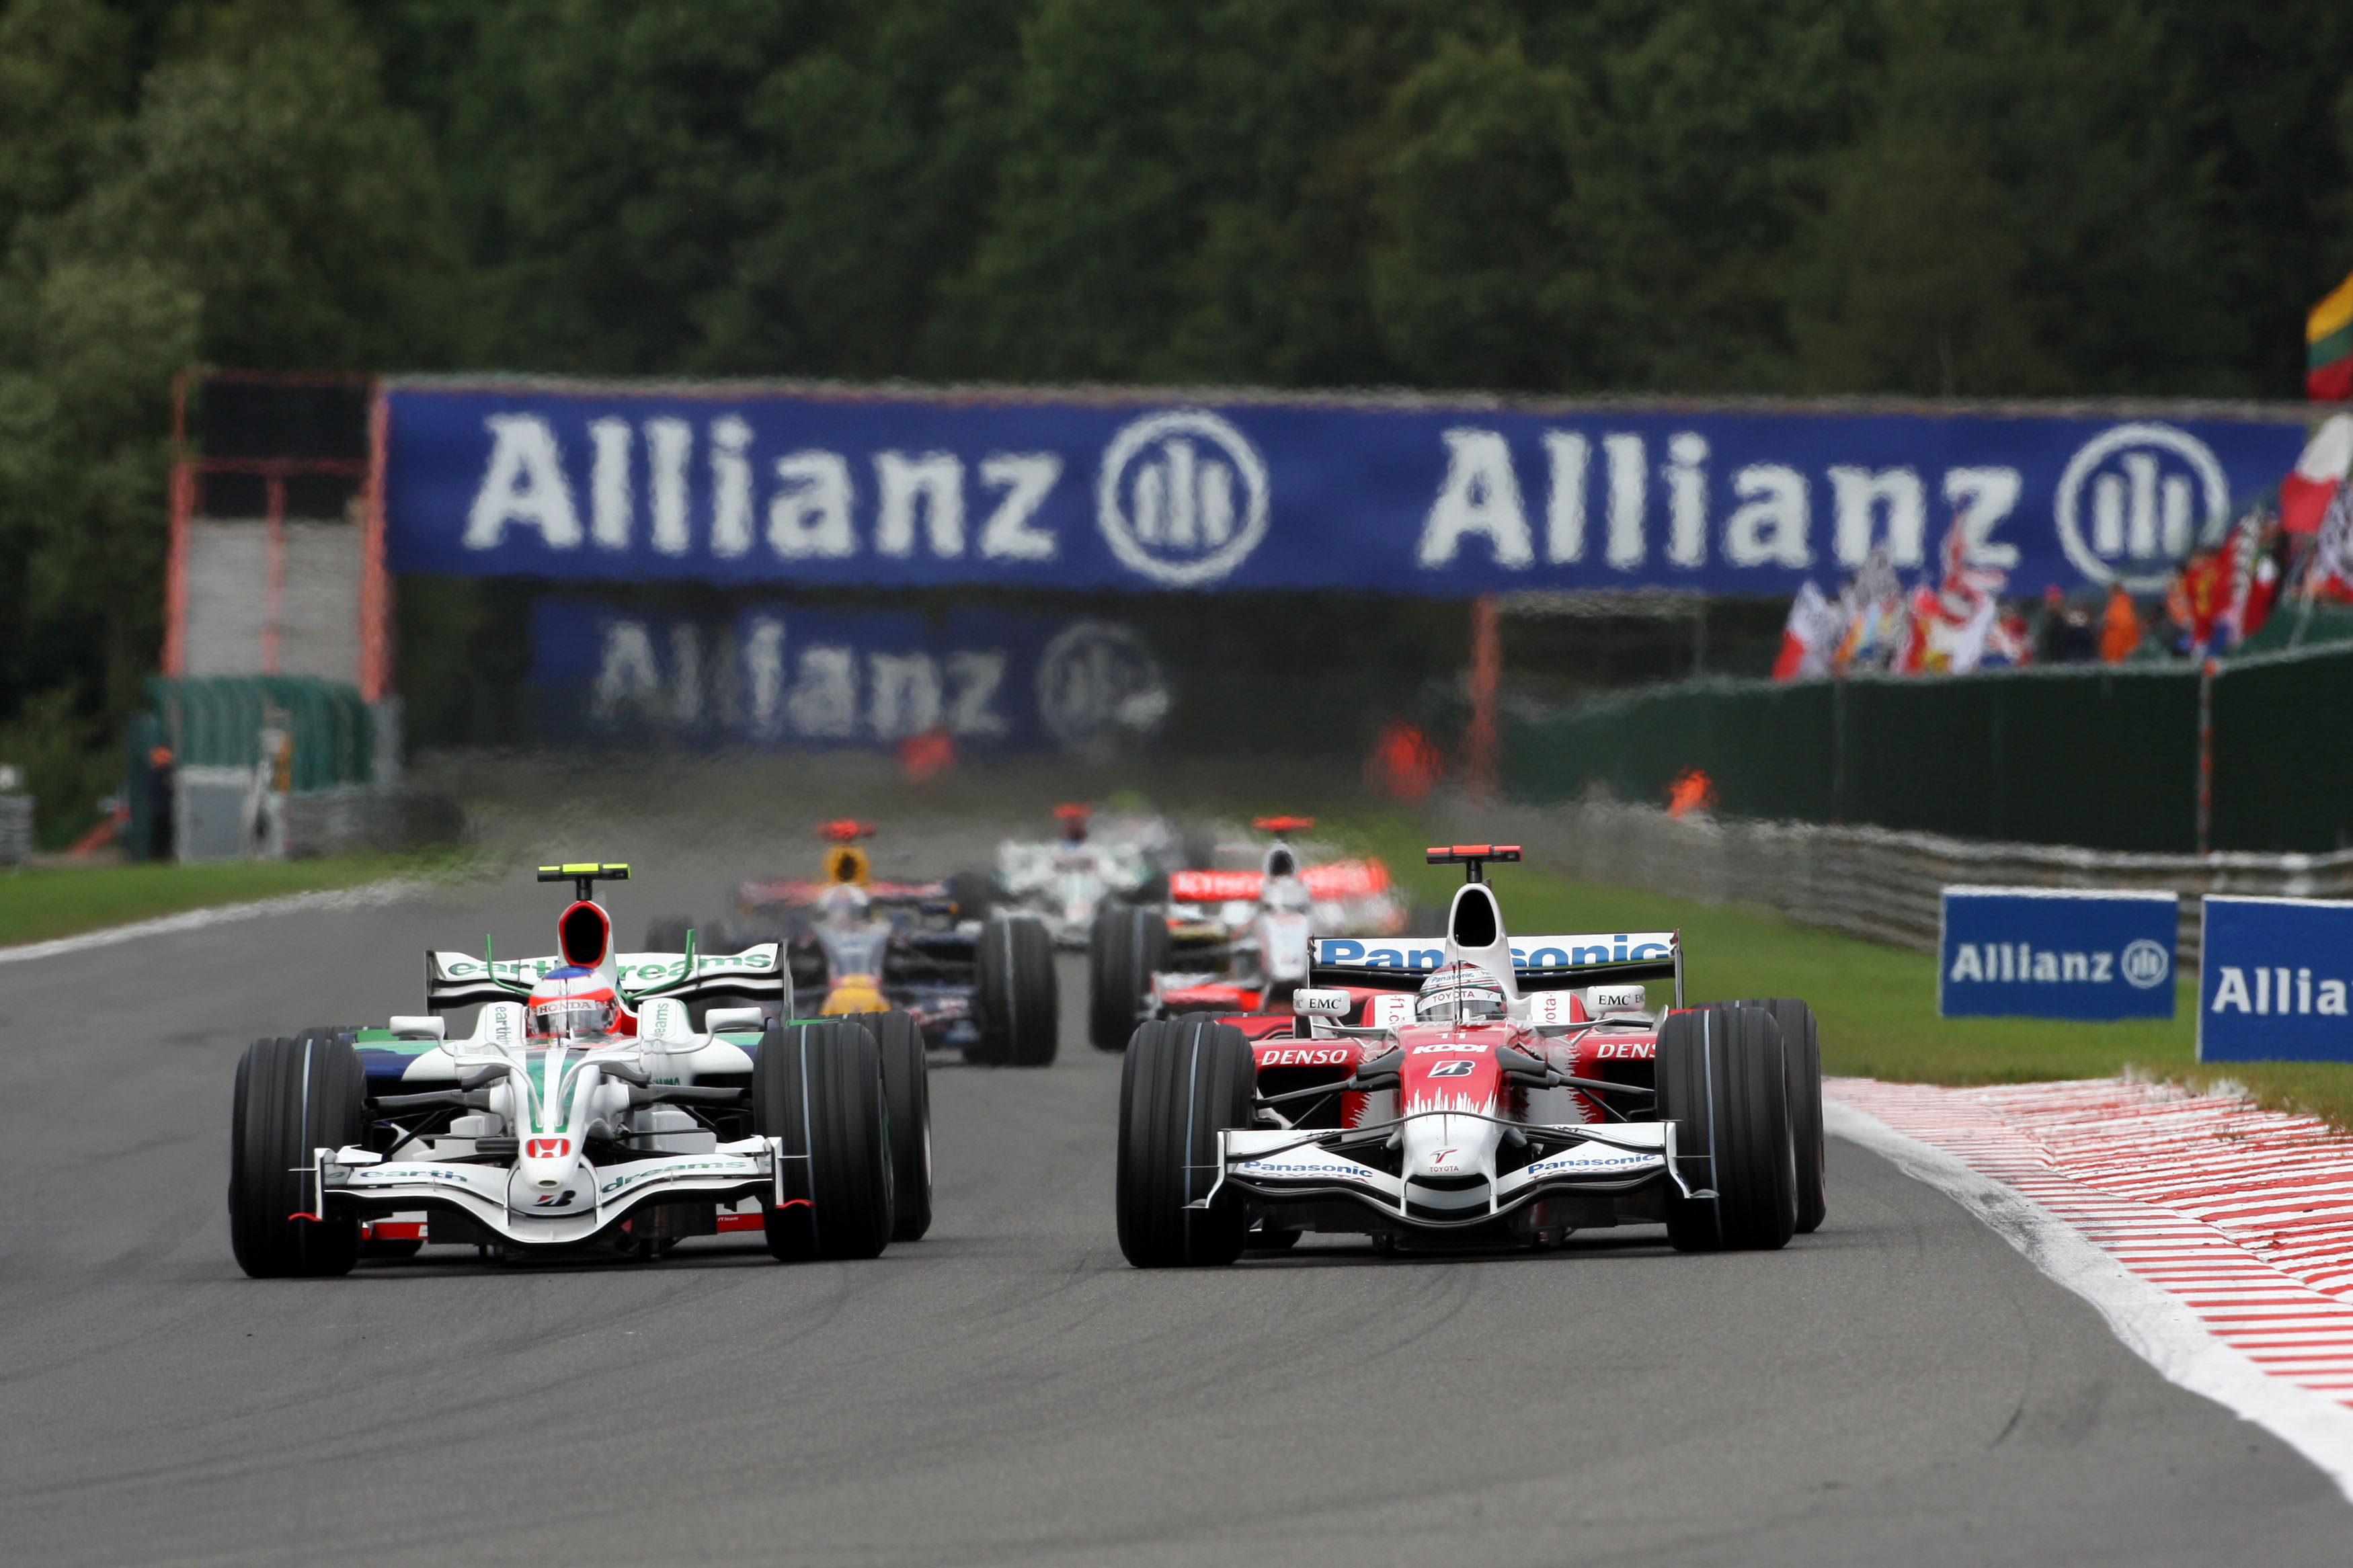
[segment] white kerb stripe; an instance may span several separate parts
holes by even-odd
[[[432,884],[418,879],[395,879],[350,889],[298,893],[249,902],[206,908],[92,931],[67,937],[0,949],[0,964],[51,958],[143,939],[240,921],[303,912],[345,910],[386,904],[426,892]]]
[[[2075,1229],[2015,1190],[1973,1170],[1954,1156],[1896,1131],[1868,1113],[1833,1099],[1824,1099],[1825,1131],[1878,1153],[1914,1177],[1952,1196],[2048,1277],[2091,1303],[2123,1343],[2175,1384],[2211,1399],[2273,1434],[2312,1461],[2353,1501],[2353,1410],[2267,1373],[2248,1358],[2211,1335],[2187,1302],[2137,1275]]]

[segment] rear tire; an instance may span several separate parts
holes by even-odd
[[[998,913],[988,918],[980,934],[976,957],[981,1043],[966,1056],[971,1062],[1022,1067],[1045,1067],[1056,1058],[1059,1037],[1059,991],[1051,938],[1041,920],[1019,913]]]
[[[1187,1206],[1209,1192],[1217,1181],[1218,1130],[1247,1126],[1255,1073],[1253,1053],[1239,1028],[1204,1019],[1145,1022],[1135,1030],[1123,1067],[1116,1184],[1117,1230],[1122,1251],[1134,1267],[1145,1268],[1230,1265],[1243,1250],[1247,1219],[1238,1193],[1229,1190],[1207,1211]]]
[[[920,1027],[908,1013],[893,1010],[862,1015],[858,1019],[876,1039],[889,1114],[894,1194],[894,1221],[891,1237],[894,1241],[920,1240],[932,1222],[932,1171],[931,1126],[925,1048]]]
[[[1089,1037],[1095,1048],[1114,1052],[1125,1049],[1148,997],[1153,975],[1167,966],[1168,943],[1166,918],[1158,908],[1108,904],[1098,911],[1089,954]]]
[[[768,1250],[779,1260],[871,1258],[884,1250],[893,1230],[893,1186],[889,1118],[879,1048],[868,1029],[852,1018],[767,1027],[754,1056],[752,1089],[754,1132],[783,1140],[786,1205],[767,1206],[765,1229]]]
[[[1670,1014],[1658,1035],[1659,1115],[1675,1125],[1679,1167],[1685,1180],[1696,1190],[1713,1190],[1713,1197],[1686,1198],[1671,1189],[1665,1209],[1670,1241],[1678,1250],[1774,1249],[1786,1246],[1795,1229],[1797,1179],[1779,1027],[1769,1012],[1752,1007],[1730,1006]]]
[[[1795,1149],[1797,1182],[1797,1233],[1813,1233],[1826,1217],[1826,1179],[1821,1081],[1818,1022],[1809,1005],[1799,998],[1742,1001],[1736,1005],[1766,1009],[1774,1016],[1780,1031],[1788,1084],[1787,1093]]]
[[[313,1150],[358,1143],[365,1133],[364,1078],[357,1054],[348,1041],[325,1033],[307,1033],[301,1037],[258,1039],[245,1054],[237,1069],[232,1116],[232,1166],[228,1194],[233,1252],[241,1268],[252,1278],[328,1277],[349,1273],[360,1256],[361,1228],[357,1216],[313,1189]],[[291,1217],[297,1214],[317,1214],[315,1220]]]

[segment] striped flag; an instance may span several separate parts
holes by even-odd
[[[2306,327],[2307,356],[2306,385],[2308,397],[2316,400],[2344,401],[2353,397],[2353,275],[2348,275],[2346,280],[2314,307],[2308,315]]]

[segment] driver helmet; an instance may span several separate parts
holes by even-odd
[[[548,1039],[602,1037],[612,1034],[619,1017],[619,1001],[610,983],[593,969],[567,965],[552,971],[535,982],[528,1005],[528,1032],[532,1037]]]
[[[1501,984],[1490,972],[1478,964],[1459,961],[1440,966],[1422,984],[1416,1002],[1416,1020],[1425,1023],[1463,1022],[1499,1019],[1506,1015],[1506,998]]]
[[[855,924],[864,921],[871,900],[866,889],[853,883],[840,881],[824,889],[816,901],[820,919],[843,924]]]

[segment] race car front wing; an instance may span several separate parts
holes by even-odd
[[[1421,1229],[1452,1229],[1489,1224],[1532,1202],[1552,1194],[1612,1194],[1630,1192],[1664,1177],[1685,1198],[1714,1196],[1708,1188],[1692,1185],[1679,1166],[1673,1122],[1545,1125],[1524,1123],[1449,1110],[1416,1113],[1492,1121],[1537,1146],[1529,1163],[1474,1186],[1443,1187],[1390,1173],[1351,1156],[1351,1150],[1368,1152],[1389,1144],[1408,1117],[1356,1128],[1315,1131],[1230,1129],[1219,1131],[1219,1179],[1193,1208],[1206,1208],[1229,1185],[1254,1199],[1272,1203],[1335,1198],[1353,1201],[1395,1223]]]
[[[311,1173],[319,1215],[327,1201],[341,1198],[372,1215],[443,1206],[457,1209],[493,1233],[525,1246],[563,1246],[586,1241],[652,1202],[685,1199],[724,1205],[753,1196],[776,1208],[808,1204],[805,1155],[786,1154],[779,1139],[756,1137],[717,1144],[711,1152],[651,1157],[605,1166],[581,1164],[586,1179],[552,1194],[528,1187],[512,1167],[460,1161],[403,1161],[392,1163],[356,1147],[315,1150]]]

